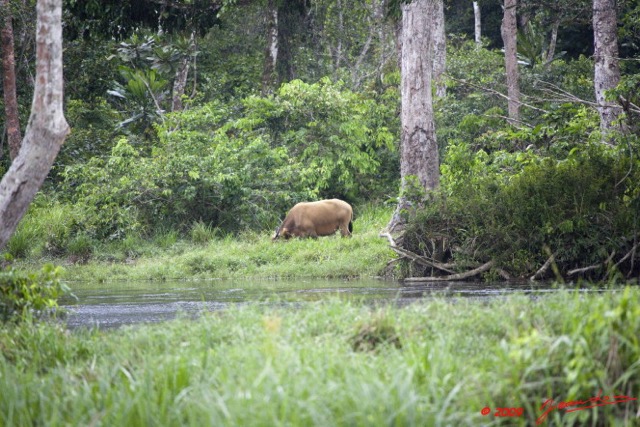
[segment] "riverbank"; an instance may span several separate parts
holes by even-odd
[[[563,291],[534,299],[520,294],[482,302],[471,299],[434,299],[400,309],[392,306],[376,307],[335,299],[296,307],[247,305],[205,315],[197,320],[185,320],[107,331],[81,330],[70,333],[62,327],[45,323],[9,325],[0,331],[0,425],[289,425],[293,426],[360,425],[532,425],[544,412],[540,407],[550,398],[546,425],[633,425],[637,420],[640,391],[640,290],[632,288],[608,293]],[[603,398],[615,395],[618,403],[572,412],[558,408],[560,402]]]
[[[64,266],[63,279],[72,281],[159,280],[252,278],[257,279],[302,278],[364,278],[377,276],[394,256],[386,241],[378,236],[391,216],[391,209],[379,207],[365,207],[356,217],[352,239],[343,239],[338,235],[316,239],[295,239],[272,242],[270,232],[257,233],[249,231],[236,235],[218,236],[215,231],[202,227],[199,232],[192,232],[187,239],[176,232],[157,233],[153,238],[130,236],[120,241],[105,243],[92,242],[86,244],[87,249],[81,252],[75,251],[56,257],[41,251],[16,260],[15,265],[18,269],[36,271],[46,262]]]

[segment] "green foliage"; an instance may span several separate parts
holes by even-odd
[[[519,375],[511,380],[514,387],[514,398],[527,402],[539,401],[531,390],[531,384],[541,388],[548,387],[553,391],[553,396],[546,397],[564,401],[583,400],[587,397],[594,397],[600,390],[621,390],[621,394],[635,397],[639,386],[636,371],[639,367],[640,343],[636,332],[640,326],[639,316],[638,293],[627,287],[612,304],[607,301],[598,301],[587,311],[566,316],[564,324],[542,330],[529,322],[522,322],[508,347],[509,363]],[[608,425],[617,408],[607,408],[597,411],[576,414],[578,423]],[[557,424],[566,424],[566,416],[562,423],[559,411],[552,411],[546,422]],[[577,294],[564,303],[570,306],[579,305]],[[565,306],[557,309],[568,312]]]
[[[197,221],[182,235],[174,229],[159,228],[150,236],[142,236],[132,233],[118,240],[100,242],[78,232],[57,262],[71,262],[65,269],[65,278],[90,282],[150,280],[231,278],[242,279],[250,277],[262,279],[285,278],[343,278],[358,277],[367,278],[379,275],[393,254],[384,239],[379,239],[378,234],[390,218],[391,209],[378,206],[356,205],[353,238],[341,238],[338,232],[335,236],[317,239],[295,239],[285,242],[272,242],[273,229],[256,232],[246,230],[236,234],[229,234],[206,223]],[[25,269],[33,269],[35,264],[32,260],[16,260],[15,264]],[[35,210],[26,217],[41,215],[41,211]],[[78,250],[90,244],[90,251],[83,252]],[[33,241],[39,241],[41,237],[36,235]]]
[[[493,426],[533,425],[541,414],[540,405],[548,399],[560,401],[586,400],[597,395],[638,397],[640,390],[640,294],[636,288],[603,292],[560,291],[538,295],[515,295],[478,301],[470,298],[429,298],[401,309],[393,304],[383,309],[337,298],[302,304],[245,304],[201,317],[107,331],[97,329],[69,331],[51,323],[10,325],[0,330],[0,423],[4,425],[82,425],[97,415],[104,425],[279,425],[304,426],[381,425],[416,426],[446,425],[465,426],[483,425],[491,417]],[[547,425],[625,425],[635,413],[637,401],[572,412],[555,410],[548,416]],[[389,339],[371,351],[354,351],[353,338],[360,329],[373,330]],[[523,407],[522,417],[493,417],[497,407]],[[480,414],[484,406],[493,410],[490,416]]]
[[[179,113],[170,114],[164,123],[155,127],[160,141],[149,149],[128,138],[121,137],[107,158],[94,157],[86,163],[68,167],[64,173],[64,188],[71,196],[69,201],[83,207],[84,217],[80,219],[84,231],[94,239],[121,238],[130,233],[146,232],[163,224],[186,232],[187,224],[200,221],[225,230],[273,227],[281,216],[297,201],[337,196],[353,200],[380,197],[396,176],[397,170],[379,167],[395,157],[394,139],[389,127],[392,113],[373,99],[346,90],[341,84],[324,80],[312,86],[298,81],[283,85],[276,97],[246,97],[241,112],[234,115],[222,104],[214,102]]]
[[[398,349],[402,347],[401,341],[392,318],[384,313],[379,314],[358,326],[355,334],[350,339],[354,351],[372,351],[379,350],[381,346],[392,346]]]
[[[77,206],[73,206],[45,197],[38,197],[30,207],[27,213],[18,226],[17,230],[7,244],[7,252],[15,258],[22,258],[31,255],[38,255],[47,254],[56,256],[61,255],[66,251],[67,246],[78,230],[78,223],[79,211]]]
[[[207,243],[211,240],[216,236],[216,229],[207,224],[202,221],[198,221],[193,223],[190,231],[190,235],[191,239],[194,243],[203,244]]]
[[[517,41],[518,59],[526,63],[527,67],[533,67],[544,64],[547,60],[548,50],[545,31],[541,30],[541,25],[535,21],[529,20],[524,29],[519,29],[517,35]],[[567,52],[560,52],[555,54],[551,60],[557,59],[563,56]]]
[[[94,157],[106,155],[112,151],[114,128],[120,120],[120,116],[118,112],[111,108],[103,98],[97,98],[90,102],[74,99],[66,101],[65,117],[71,127],[71,131],[60,151],[52,168],[50,179],[57,184],[61,179],[60,175],[68,164],[82,164]]]
[[[449,145],[445,163],[442,167],[441,192],[431,205],[413,221],[405,239],[408,249],[431,256],[432,241],[444,241],[453,250],[452,257],[462,265],[472,265],[492,259],[499,263],[499,267],[516,276],[532,275],[552,253],[561,272],[608,261],[605,266],[590,273],[597,277],[613,274],[617,268],[631,274],[638,261],[621,259],[632,247],[640,226],[638,214],[640,205],[640,165],[636,157],[630,157],[624,147],[613,148],[594,142],[571,150],[564,160],[535,155],[532,151],[512,154],[502,151],[489,154],[482,150],[475,152],[465,144]],[[614,268],[614,260],[621,263]]]
[[[57,299],[70,290],[59,279],[62,271],[60,267],[55,267],[50,264],[46,264],[39,273],[26,273],[20,272],[10,267],[0,271],[0,318],[5,322],[10,319],[17,320],[24,320],[33,315],[38,316],[48,314],[57,307]]]
[[[307,84],[297,80],[284,84],[273,98],[249,97],[244,102],[245,110],[244,117],[231,124],[225,131],[237,133],[243,138],[256,138],[261,136],[269,139],[271,146],[286,148],[288,155],[304,165],[300,175],[301,183],[313,192],[324,196],[339,195],[351,199],[359,197],[362,193],[369,194],[380,177],[374,175],[383,161],[391,160],[394,147],[394,135],[391,130],[393,111],[371,99],[345,89],[342,83],[333,83],[326,78],[315,84]]]

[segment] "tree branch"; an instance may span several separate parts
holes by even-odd
[[[494,264],[493,260],[486,263],[472,270],[463,273],[453,274],[448,276],[438,277],[412,277],[404,279],[404,282],[416,283],[425,282],[452,281],[466,279],[472,277],[489,270]]]

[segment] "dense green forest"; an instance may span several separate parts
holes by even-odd
[[[0,425],[289,425],[293,426],[570,425],[638,425],[640,381],[640,4],[633,0],[235,0],[0,0],[3,84],[0,171]],[[109,330],[91,317],[91,327],[71,330],[55,309],[59,298],[84,281],[93,287],[100,310],[123,305],[141,312],[174,304],[147,294],[140,280],[171,294],[171,280],[179,280],[203,298],[179,320]],[[351,203],[355,216],[352,238],[270,240],[271,232],[296,202],[336,197]],[[409,286],[413,282],[469,279],[549,280],[554,284],[498,283],[467,299],[457,286]],[[349,297],[339,282],[383,275],[405,279],[404,283],[376,281],[388,292]],[[332,278],[327,287],[291,297],[277,291],[278,279]],[[118,280],[145,295],[131,304],[102,291]],[[209,307],[204,295],[226,279],[233,293]],[[253,300],[235,299],[247,282],[269,297]],[[577,283],[575,290],[559,289],[562,281]],[[420,296],[407,298],[395,288]]]
[[[381,0],[164,1],[160,0],[88,1],[65,0],[63,7],[65,114],[71,130],[42,189],[5,251],[15,257],[65,257],[87,261],[97,243],[151,237],[169,230],[188,237],[200,228],[222,234],[274,229],[288,209],[298,201],[338,196],[358,208],[369,204],[395,206],[400,184],[400,74],[397,35],[401,2]],[[436,265],[406,264],[402,275],[427,275],[464,270],[491,261],[490,277],[635,277],[640,269],[640,107],[640,7],[635,1],[623,0],[616,4],[620,80],[606,96],[620,110],[611,130],[603,133],[594,92],[593,3],[582,0],[526,1],[518,5],[517,55],[521,97],[519,119],[509,117],[501,24],[503,17],[502,1],[480,1],[482,40],[474,41],[474,12],[471,1],[445,1],[446,63],[446,94],[432,100],[440,163],[440,186],[419,200],[409,215],[403,247]],[[33,1],[3,1],[3,21],[12,16],[19,123],[25,129],[34,88],[35,12]],[[3,175],[12,161],[4,131],[0,171]]]

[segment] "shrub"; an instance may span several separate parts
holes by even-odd
[[[4,322],[10,319],[22,320],[32,315],[39,316],[50,313],[50,310],[57,307],[57,299],[70,289],[60,281],[61,269],[50,264],[46,264],[39,273],[27,273],[19,272],[10,267],[0,272],[0,316]]]
[[[203,244],[207,243],[215,237],[217,230],[209,225],[201,221],[193,222],[190,232],[191,239],[194,243]]]
[[[497,261],[498,267],[517,276],[532,275],[553,252],[557,268],[564,273],[581,267],[594,266],[589,272],[595,278],[613,274],[616,269],[629,273],[638,267],[637,260],[623,257],[632,250],[640,225],[638,214],[640,210],[640,163],[626,154],[626,149],[596,143],[573,149],[567,158],[560,160],[531,153],[473,152],[465,143],[449,147],[447,160],[442,169],[442,189],[430,205],[412,219],[405,238],[407,248],[430,257],[435,256],[435,242],[443,243],[451,252],[451,257],[461,265]]]
[[[297,81],[286,84],[273,97],[249,97],[244,100],[241,111],[232,114],[230,108],[215,102],[170,115],[164,123],[155,127],[160,140],[152,147],[139,145],[130,138],[121,137],[107,158],[93,158],[86,163],[68,167],[65,172],[64,190],[84,214],[78,220],[83,230],[93,238],[119,239],[131,233],[143,233],[160,225],[185,230],[184,225],[200,221],[227,231],[273,227],[285,211],[298,201],[324,197],[343,197],[351,200],[380,197],[396,176],[397,169],[379,166],[395,155],[393,132],[388,129],[394,124],[394,114],[375,100],[349,91],[340,84],[324,80],[312,85]]]

